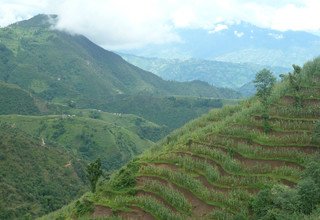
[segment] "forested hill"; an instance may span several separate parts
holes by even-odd
[[[145,71],[126,62],[119,56],[98,46],[82,35],[72,35],[66,32],[53,29],[55,23],[58,18],[53,15],[38,15],[28,20],[19,22],[0,29],[0,80],[10,83],[16,84],[25,89],[46,100],[63,103],[74,102],[80,107],[97,107],[101,105],[107,97],[125,94],[152,94],[160,96],[167,95],[184,95],[225,98],[230,98],[239,97],[239,94],[229,89],[221,89],[213,87],[206,83],[191,82],[189,83],[179,83],[166,81],[151,73]]]
[[[41,219],[49,219],[75,217],[94,218],[138,219],[280,219],[318,219],[320,215],[320,120],[320,58],[305,64],[303,68],[295,66],[293,71],[282,78],[282,82],[273,86],[274,80],[267,70],[261,71],[255,84],[260,85],[257,96],[236,106],[215,110],[193,121],[171,134],[155,147],[133,160],[108,179],[102,178],[95,193],[86,193],[81,199]]]

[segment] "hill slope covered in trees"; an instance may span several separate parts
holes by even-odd
[[[78,160],[74,155],[64,148],[59,145],[49,142],[43,143],[41,139],[32,136],[15,127],[14,125],[5,123],[1,119],[0,128],[0,168],[0,219],[27,219],[44,214],[57,209],[85,192],[87,183],[84,170],[85,164],[83,160]]]

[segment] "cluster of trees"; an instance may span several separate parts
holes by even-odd
[[[303,178],[299,182],[296,188],[290,188],[286,186],[280,185],[276,185],[271,188],[265,189],[259,192],[252,202],[251,207],[254,213],[256,219],[308,219],[308,215],[312,220],[311,216],[320,216],[320,155],[317,155],[313,160],[309,162],[303,174]]]
[[[99,157],[98,159],[91,163],[87,165],[86,169],[87,173],[87,177],[90,183],[90,188],[92,193],[94,193],[96,190],[96,186],[98,181],[100,177],[103,173],[101,166],[101,161]]]

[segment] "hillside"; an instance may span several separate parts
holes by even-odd
[[[182,82],[196,80],[201,80],[217,87],[223,87],[236,89],[253,80],[256,73],[263,68],[268,68],[268,66],[264,66],[247,63],[236,63],[196,59],[189,59],[185,60],[173,59],[149,58],[119,53],[123,58],[130,63],[148,71],[152,72],[164,79],[169,80],[173,80]],[[271,70],[277,75],[283,73],[287,73],[290,69],[281,67],[271,67]]]
[[[181,43],[177,42],[158,45],[148,45],[141,48],[119,51],[121,52],[146,57],[155,57],[169,59],[191,59],[189,58],[212,60],[239,63],[250,63],[271,66],[279,66],[288,68],[294,63],[300,65],[309,60],[319,55],[320,43],[320,37],[307,32],[299,31],[279,31],[266,28],[261,28],[246,22],[242,22],[231,24],[223,23],[217,24],[211,29],[199,29],[193,28],[185,29],[181,28],[176,31]]]
[[[75,157],[63,147],[49,142],[44,144],[41,139],[29,135],[12,125],[5,123],[1,119],[0,128],[0,187],[0,219],[30,219],[57,209],[79,196],[86,190],[86,181],[84,169],[84,162]]]
[[[235,105],[240,101],[237,99],[215,99],[196,97],[177,96],[163,97],[159,97],[147,95],[138,95],[136,96],[120,96],[116,99],[108,99],[105,108],[107,111],[112,112],[131,113],[145,118],[146,119],[167,127],[168,131],[171,131],[175,129],[180,127],[189,121],[202,115],[206,113],[213,108],[220,108],[226,105]]]
[[[74,115],[58,115],[38,116],[0,115],[0,121],[13,125],[31,135],[37,137],[45,142],[51,142],[58,143],[73,152],[73,154],[85,161],[89,162],[101,157],[103,167],[107,172],[118,168],[134,157],[142,152],[153,144],[151,140],[146,139],[147,135],[143,136],[143,132],[137,127],[130,130],[126,129],[126,125],[119,126],[115,121],[112,123],[105,121],[118,117],[112,116],[105,116],[106,120],[102,120],[89,117],[81,117]],[[154,127],[154,132],[159,132],[161,135],[162,129],[157,126],[138,117],[134,117],[130,120],[135,120],[140,121],[140,125],[144,124],[146,130],[150,129],[150,133]],[[125,119],[117,121],[125,123],[129,126],[134,124]],[[102,115],[107,113],[101,113]]]
[[[237,106],[214,110],[200,118],[189,123],[169,136],[158,145],[132,161],[112,176],[110,180],[100,180],[96,194],[87,193],[78,201],[41,219],[45,219],[86,216],[92,218],[118,216],[118,219],[246,219],[316,219],[320,210],[316,208],[320,200],[320,168],[319,157],[320,133],[319,129],[320,85],[320,58],[305,64],[302,70],[296,67],[294,73],[283,78],[282,82],[275,87],[265,106],[256,98],[244,102]]]
[[[40,113],[39,109],[37,105],[37,100],[35,99],[28,93],[16,85],[4,83],[0,81],[0,114],[38,114]]]
[[[33,217],[42,215],[62,207],[82,194],[88,185],[84,169],[85,165],[98,158],[102,159],[102,167],[105,173],[111,173],[154,144],[153,142],[167,134],[167,128],[156,124],[134,115],[113,114],[91,109],[73,109],[69,114],[36,116],[24,115],[0,115],[0,164],[1,168],[0,175],[1,194],[0,201],[0,219],[19,219],[25,216]]]
[[[119,56],[98,46],[82,35],[72,35],[66,32],[56,30],[53,28],[55,23],[58,18],[54,15],[38,15],[28,20],[19,22],[0,29],[0,48],[2,52],[0,55],[0,80],[18,85],[22,88],[47,101],[67,104],[71,102],[75,103],[77,107],[86,108],[97,108],[104,104],[106,98],[121,94],[133,95],[143,93],[154,94],[159,96],[174,95],[186,95],[224,98],[226,93],[228,98],[239,97],[239,94],[231,90],[223,90],[213,87],[208,84],[195,82],[187,83],[181,83],[165,81],[153,74],[145,71],[126,62]]]

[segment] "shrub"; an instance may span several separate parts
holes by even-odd
[[[93,202],[90,201],[86,199],[82,200],[83,201],[78,200],[75,204],[74,211],[74,215],[78,217],[81,216],[86,215],[84,214],[90,213],[94,210],[94,206]]]

